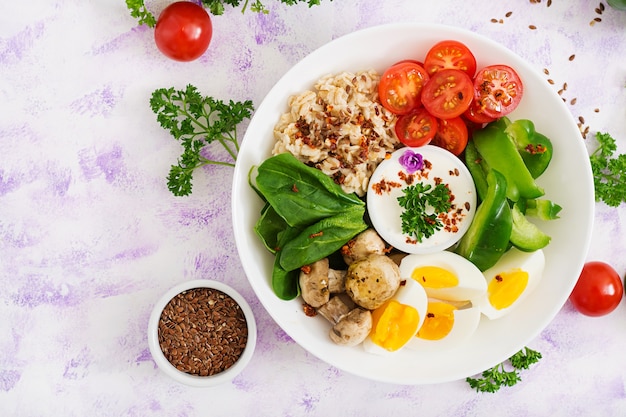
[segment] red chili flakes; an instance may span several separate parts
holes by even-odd
[[[319,231],[319,232],[314,233],[310,235],[309,234],[309,238],[314,238],[323,236],[323,231]]]
[[[317,313],[316,309],[308,304],[304,303],[306,304],[303,304],[303,308],[304,314],[308,317],[314,317],[318,314]]]
[[[381,195],[384,193],[389,194],[392,189],[402,187],[402,184],[398,183],[399,182],[387,181],[383,179],[380,181],[372,185],[372,189],[377,195]]]
[[[416,175],[414,174],[407,174],[403,171],[399,171],[398,173],[398,177],[408,185],[412,185],[416,178]]]
[[[292,186],[291,191],[295,193],[298,193],[299,191],[296,184],[294,183]]]

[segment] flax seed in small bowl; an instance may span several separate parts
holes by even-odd
[[[150,317],[148,333],[149,348],[154,359],[161,370],[177,381],[191,386],[206,387],[229,382],[242,371],[251,359],[256,343],[256,323],[251,309],[246,301],[237,291],[223,283],[211,280],[193,280],[173,287],[157,302]]]

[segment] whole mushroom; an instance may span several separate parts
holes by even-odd
[[[342,247],[341,252],[344,261],[348,266],[360,259],[364,258],[372,254],[385,254],[387,249],[384,241],[373,228],[369,228],[360,233]]]
[[[323,305],[329,301],[330,297],[329,282],[328,278],[329,270],[329,262],[328,258],[324,258],[302,268],[301,268],[299,276],[299,283],[303,300],[312,307],[317,308]]]
[[[340,345],[347,346],[355,346],[363,342],[370,332],[373,324],[371,311],[359,308],[355,308],[346,315],[341,318],[333,327],[329,333],[331,340]]]
[[[356,261],[349,266],[346,278],[345,285],[346,292],[357,305],[370,310],[374,310],[393,297],[400,285],[401,281],[400,271],[398,265],[387,256],[378,254],[373,254]]]
[[[369,334],[373,326],[372,316],[370,311],[358,307],[354,308],[350,299],[345,301],[341,295],[336,295],[330,298],[329,302],[320,307],[317,311],[330,322],[333,326],[329,332],[330,339],[337,344],[345,346],[355,346],[361,343]]]
[[[329,301],[331,293],[336,293],[343,292],[345,288],[345,279],[347,271],[331,269],[329,266],[329,258],[324,258],[311,264],[301,268],[299,276],[299,283],[303,300],[312,307],[317,308],[325,304]]]

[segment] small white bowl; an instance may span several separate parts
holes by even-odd
[[[210,387],[229,382],[243,370],[251,360],[256,345],[257,331],[254,315],[248,303],[238,292],[231,287],[221,282],[210,280],[192,280],[178,285],[172,288],[161,297],[154,307],[149,320],[148,329],[148,343],[152,356],[160,369],[176,381],[190,386],[201,387]],[[237,361],[230,367],[217,374],[206,376],[196,375],[179,370],[169,361],[161,349],[159,341],[159,323],[162,312],[171,300],[182,292],[198,288],[208,288],[220,291],[232,298],[241,308],[247,323],[247,341],[245,347]]]

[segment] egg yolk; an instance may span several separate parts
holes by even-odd
[[[458,277],[452,272],[443,268],[435,266],[422,266],[414,269],[411,276],[425,288],[450,288],[458,286],[459,281]]]
[[[376,344],[389,351],[396,351],[402,347],[417,333],[419,321],[419,313],[414,307],[404,304],[392,299],[387,302],[372,312],[372,330],[370,334],[371,340]]]
[[[504,309],[511,306],[519,297],[524,291],[528,283],[528,272],[518,269],[513,270],[497,274],[491,281],[488,286],[489,301],[494,308],[498,310]]]
[[[417,335],[420,338],[430,340],[438,340],[442,339],[448,335],[454,326],[454,311],[458,309],[450,304],[443,302],[429,302],[427,310],[427,314],[421,327]]]

